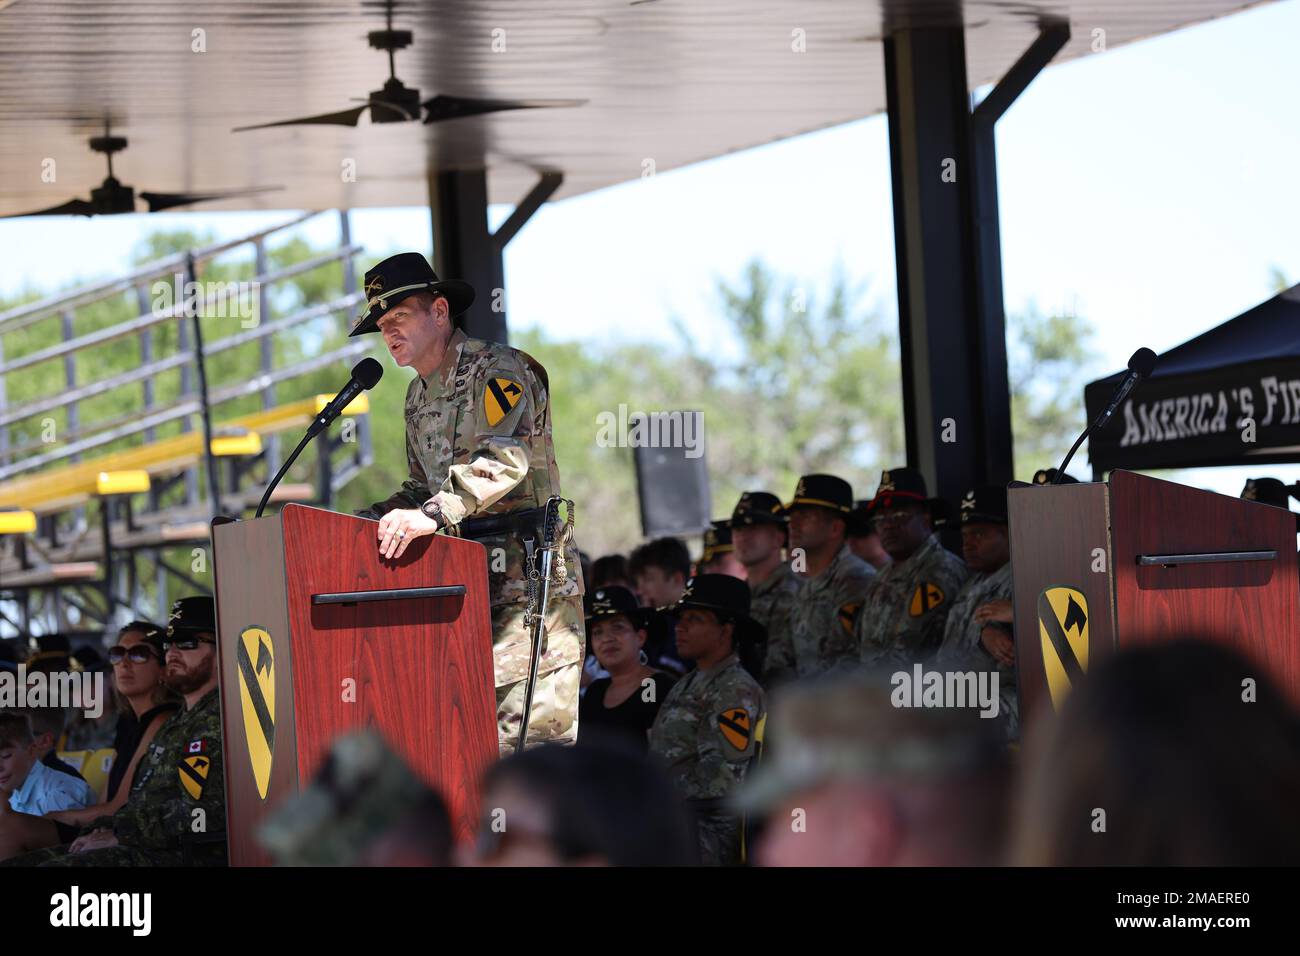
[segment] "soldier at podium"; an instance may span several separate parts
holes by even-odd
[[[440,280],[422,254],[410,252],[384,259],[364,275],[366,309],[350,335],[379,332],[398,366],[416,370],[405,399],[407,479],[395,494],[357,514],[378,519],[377,544],[382,557],[399,560],[414,538],[443,532],[478,541],[487,551],[500,750],[513,753],[520,727],[532,645],[524,619],[536,592],[529,588],[527,539],[539,539],[543,505],[561,491],[552,438],[547,372],[533,357],[502,344],[469,337],[456,320],[473,303],[474,291],[465,281]],[[545,618],[545,643],[532,703],[528,741],[575,741],[584,638],[583,586],[577,549],[570,541],[559,554]],[[533,554],[540,572],[541,555]]]

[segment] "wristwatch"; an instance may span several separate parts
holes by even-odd
[[[443,524],[443,517],[440,505],[436,498],[431,498],[420,506],[420,510],[424,515],[432,520],[441,528]]]

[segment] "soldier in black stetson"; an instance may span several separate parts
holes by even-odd
[[[766,645],[776,642],[788,646],[795,612],[799,582],[784,555],[788,535],[786,511],[777,496],[765,491],[744,492],[733,510],[731,519],[732,535],[736,557],[745,569],[751,597],[750,614],[766,631],[765,646],[756,649],[757,674],[762,675],[766,670]]]
[[[593,681],[580,701],[579,741],[616,735],[643,752],[648,748],[648,734],[662,703],[677,680],[676,676],[650,665],[644,648],[652,630],[665,630],[664,616],[649,608],[639,606],[636,597],[629,589],[619,586],[609,586],[590,593],[586,627],[589,643],[600,665],[610,676]]]
[[[650,734],[650,751],[663,761],[679,789],[695,812],[703,862],[723,866],[739,862],[740,820],[725,800],[745,775],[755,750],[755,733],[765,710],[765,697],[759,685],[741,664],[737,651],[746,630],[757,626],[749,616],[750,595],[746,583],[725,575],[699,575],[690,580],[680,601],[668,609],[675,616],[678,653],[697,666],[674,686],[662,706]]]
[[[795,603],[798,609],[787,642],[770,639],[764,682],[769,689],[783,679],[816,675],[857,657],[854,626],[875,570],[847,548],[847,532],[854,501],[851,487],[846,480],[826,473],[802,476],[787,509],[789,516],[791,566],[801,580]]]
[[[962,499],[960,513],[964,558],[972,575],[955,597],[946,623],[942,645],[936,657],[936,665],[946,671],[972,670],[995,671],[999,674],[1000,720],[1008,740],[1018,739],[1018,701],[1015,648],[1013,638],[1012,597],[1013,588],[1008,529],[1007,489],[1003,486],[985,485],[970,489]]]
[[[969,574],[960,558],[943,548],[934,532],[935,515],[941,513],[937,499],[929,497],[925,479],[916,469],[904,467],[883,471],[875,502],[874,522],[892,562],[873,580],[856,630],[862,663],[872,667],[910,667],[913,662],[932,656],[942,642],[945,624],[952,600]]]

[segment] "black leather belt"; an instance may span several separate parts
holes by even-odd
[[[532,531],[540,533],[545,508],[534,508],[505,514],[466,519],[457,526],[457,535],[472,540],[499,535],[503,533]]]

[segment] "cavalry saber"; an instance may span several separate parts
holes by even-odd
[[[525,746],[531,717],[532,702],[536,684],[544,635],[552,573],[559,505],[565,500],[557,496],[547,500],[543,517],[540,584],[535,587],[536,603],[529,606],[534,616],[529,624],[532,641],[529,672],[526,684],[521,726],[516,753],[522,752]],[[538,572],[535,565],[536,550],[532,550],[532,539],[526,539],[525,547],[532,552],[528,561],[529,574],[535,584]]]

